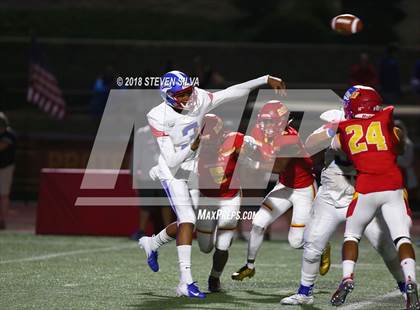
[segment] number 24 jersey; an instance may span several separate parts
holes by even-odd
[[[335,143],[333,140],[333,148],[341,148],[347,155],[352,162],[357,172],[357,175],[355,187],[356,191],[363,194],[368,193],[400,189],[404,187],[402,174],[396,162],[397,156],[395,149],[398,143],[398,138],[394,132],[393,111],[393,107],[387,107],[382,111],[367,119],[357,118],[344,121],[339,123]]]

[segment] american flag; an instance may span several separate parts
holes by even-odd
[[[61,89],[59,87],[56,79],[46,63],[45,58],[36,39],[34,37],[31,42],[29,77],[29,84],[27,94],[27,101],[36,105],[45,112],[50,114],[53,118],[61,119],[66,115],[66,106]]]

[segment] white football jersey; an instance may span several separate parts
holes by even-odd
[[[356,175],[356,171],[344,152],[332,146],[325,151],[324,159],[325,165],[321,173],[321,184],[323,188],[333,200],[337,202],[335,206],[342,208],[347,207],[351,201],[354,193],[354,178]],[[328,121],[332,121],[342,119],[342,111],[336,110],[330,110],[325,112],[321,115],[321,119]],[[314,133],[325,131],[324,125],[313,132]]]
[[[329,148],[325,153],[325,167],[321,173],[321,184],[328,193],[338,204],[336,205],[344,208],[348,206],[352,199],[354,192],[354,177],[356,176],[356,172],[352,164],[348,160],[346,155],[342,151]]]
[[[204,115],[217,106],[225,102],[235,100],[248,94],[251,89],[263,85],[267,82],[268,76],[265,76],[240,84],[235,85],[224,90],[212,93],[196,87],[192,95],[193,104],[194,108],[189,111],[186,110],[181,113],[176,112],[174,109],[163,102],[151,110],[147,115],[147,117],[152,133],[157,139],[160,150],[160,154],[158,162],[160,179],[169,180],[174,178],[187,180],[191,171],[195,170],[197,153],[191,150],[190,146],[197,136],[198,132],[201,128]]]

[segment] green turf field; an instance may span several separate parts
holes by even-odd
[[[207,300],[190,300],[186,298],[176,298],[174,289],[178,278],[177,255],[174,243],[165,246],[160,252],[160,271],[156,273],[151,272],[146,265],[144,254],[137,248],[136,243],[125,238],[39,236],[23,233],[1,232],[0,237],[0,309],[185,309],[294,309],[289,306],[280,306],[279,301],[282,297],[295,291],[299,280],[301,250],[292,250],[286,242],[278,241],[265,242],[257,261],[257,272],[254,278],[238,283],[230,280],[230,274],[244,264],[246,244],[238,241],[233,244],[229,261],[222,279],[226,293],[208,295]],[[356,270],[356,288],[342,309],[403,309],[403,301],[394,288],[395,284],[376,253],[366,243],[362,242],[359,264]],[[328,301],[340,278],[340,240],[336,239],[333,243],[333,265],[329,273],[318,280],[315,291],[315,305],[296,309],[332,309]],[[206,289],[206,283],[212,256],[200,253],[194,242],[192,273],[202,289]]]

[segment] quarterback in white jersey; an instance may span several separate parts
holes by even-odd
[[[297,294],[281,299],[281,304],[292,305],[313,304],[313,288],[318,272],[321,260],[321,256],[330,238],[340,224],[345,223],[347,210],[353,198],[354,191],[354,179],[356,172],[344,153],[341,151],[336,151],[329,148],[325,153],[325,167],[321,173],[321,185],[314,201],[313,208],[313,215],[304,235],[304,251],[302,260],[301,277],[300,285]],[[379,213],[368,226],[365,232],[365,236],[382,257],[389,270],[397,282],[402,293],[405,293],[404,276],[399,263],[398,254],[393,244],[390,234],[381,214]],[[316,139],[315,135],[324,132],[326,129],[321,127],[312,134],[308,139],[306,144],[309,148]],[[324,115],[335,115],[332,113],[327,113],[320,116],[325,120]],[[340,116],[338,109],[336,115]],[[338,118],[329,121],[340,120]]]
[[[191,190],[187,180],[193,180],[196,173],[196,163],[198,148],[200,141],[200,130],[205,114],[219,105],[246,96],[253,89],[267,84],[274,89],[284,93],[285,85],[281,79],[273,77],[267,75],[217,92],[211,93],[192,85],[190,77],[179,71],[171,71],[162,76],[160,89],[163,102],[148,113],[147,117],[152,133],[156,137],[160,150],[158,167],[154,172],[160,180],[170,201],[172,207],[177,216],[177,248],[181,274],[180,283],[177,288],[177,295],[199,298],[204,298],[205,296],[193,281],[191,273],[191,249],[193,228],[196,220],[193,205],[197,203],[198,195],[198,190]],[[146,250],[149,266],[151,265],[149,260],[155,258],[157,266],[157,259],[156,248],[151,241],[144,244],[145,239],[140,239],[140,245]]]

